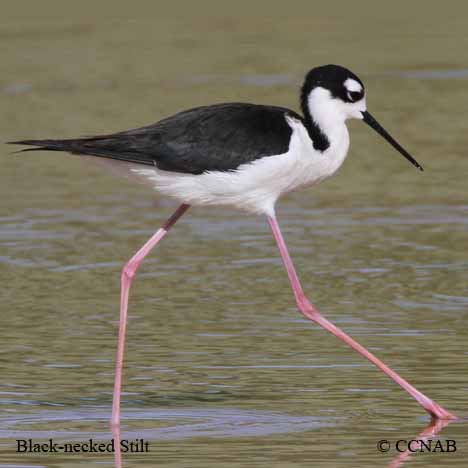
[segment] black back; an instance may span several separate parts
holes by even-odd
[[[287,114],[301,120],[301,116],[286,108],[242,103],[227,103],[195,108],[181,112],[149,126],[107,135],[67,140],[25,140],[13,143],[37,146],[31,150],[39,149],[65,151],[77,154],[93,155],[154,166],[167,171],[198,174],[208,171],[225,171],[234,170],[241,165],[263,157],[280,154],[287,152],[292,131],[285,118]]]

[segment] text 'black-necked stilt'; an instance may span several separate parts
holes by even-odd
[[[334,64],[311,69],[306,76],[300,95],[302,115],[282,107],[241,103],[216,104],[183,111],[149,126],[106,135],[74,139],[21,140],[11,143],[35,146],[22,151],[40,150],[63,151],[80,155],[88,155],[125,162],[125,170],[146,179],[156,190],[180,200],[181,204],[169,219],[137,252],[123,268],[121,278],[121,296],[119,329],[111,424],[115,425],[120,423],[120,403],[123,361],[129,290],[136,271],[142,261],[191,205],[227,205],[252,213],[266,215],[287,273],[298,308],[305,317],[315,322],[361,354],[410,394],[428,413],[437,418],[454,419],[453,415],[420,392],[358,343],[323,317],[305,296],[292,262],[275,216],[275,205],[281,194],[318,183],[336,172],[346,157],[349,145],[349,136],[345,120],[352,118],[361,119],[382,136],[418,169],[423,170],[416,160],[383,129],[367,110],[364,86],[361,80],[346,68]]]

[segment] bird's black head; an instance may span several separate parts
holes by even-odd
[[[307,108],[307,101],[310,94],[314,89],[320,87],[329,91],[331,97],[340,100],[345,103],[355,103],[363,99],[365,94],[364,86],[362,82],[356,75],[346,68],[338,65],[331,65],[331,64],[314,68],[309,71],[306,76],[301,91],[301,105],[302,109]]]
[[[315,112],[334,114],[334,117],[340,120],[345,120],[349,118],[357,118],[362,119],[362,112],[366,110],[365,95],[364,85],[360,79],[353,73],[349,70],[341,66],[335,65],[324,65],[310,70],[306,76],[301,91],[301,107],[305,115],[311,115]]]
[[[310,70],[306,76],[301,91],[301,106],[306,122],[319,127],[321,134],[327,137],[331,134],[335,133],[335,129],[340,127],[349,118],[361,119],[383,137],[408,160],[422,171],[422,168],[407,151],[393,139],[367,111],[365,91],[362,81],[353,73],[344,67],[336,65],[324,65]]]

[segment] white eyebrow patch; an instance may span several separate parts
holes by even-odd
[[[361,92],[362,90],[363,89],[361,84],[355,80],[351,78],[348,78],[344,83],[345,88],[350,92]]]

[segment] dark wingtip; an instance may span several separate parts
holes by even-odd
[[[17,154],[25,152],[35,151],[42,150],[46,150],[46,148],[40,147],[35,147],[33,148],[27,148],[14,151],[10,154]]]
[[[14,145],[31,145],[36,146],[41,144],[39,141],[35,140],[19,140],[15,141],[9,141],[5,142],[5,144]]]
[[[35,146],[30,148],[25,148],[14,151],[10,154],[17,154],[25,152],[43,150],[45,149],[44,144],[42,141],[38,140],[19,140],[15,141],[9,141],[5,142],[5,144],[12,145],[26,145]]]

